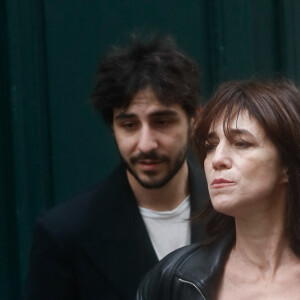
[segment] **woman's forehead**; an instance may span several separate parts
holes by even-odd
[[[247,130],[251,132],[262,134],[264,131],[263,129],[256,119],[250,114],[248,110],[241,110],[243,111],[233,112],[233,113],[229,115],[224,112],[215,118],[211,125],[209,129],[209,133],[222,130],[227,136],[228,133],[229,135],[231,130]]]

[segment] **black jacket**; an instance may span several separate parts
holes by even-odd
[[[137,294],[137,300],[211,300],[215,299],[216,294],[219,282],[222,275],[225,263],[234,241],[234,234],[228,234],[211,244],[204,246],[198,243],[187,246],[174,251],[164,258],[149,272],[141,284]]]
[[[144,276],[158,261],[132,191],[129,185],[124,167],[120,166],[108,179],[88,190],[79,196],[56,207],[37,220],[29,267],[26,289],[26,300],[55,300],[82,299],[86,300],[105,299],[134,299],[139,283]],[[189,167],[191,191],[191,212],[197,211],[201,203],[207,196],[207,190],[205,180],[202,173]],[[192,225],[192,241],[196,241],[201,235],[201,227]]]

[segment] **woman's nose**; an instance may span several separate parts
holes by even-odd
[[[232,164],[232,160],[230,151],[230,147],[223,144],[219,144],[216,148],[213,154],[212,161],[212,165],[214,169],[218,170],[222,169],[226,169],[231,168]]]

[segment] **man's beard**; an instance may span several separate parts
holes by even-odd
[[[166,174],[164,177],[158,180],[152,179],[147,180],[142,180],[138,175],[131,167],[129,163],[123,158],[122,158],[125,164],[128,171],[130,172],[140,185],[147,189],[156,189],[160,188],[164,186],[176,175],[183,165],[186,159],[187,153],[187,146],[185,146],[177,156],[174,160],[172,164],[170,165],[170,169],[167,169]],[[164,155],[159,155],[154,151],[146,153],[141,153],[131,158],[130,162],[132,165],[136,163],[141,160],[148,159],[158,160],[169,165],[171,161],[170,158]],[[155,178],[156,171],[148,171],[146,173],[150,178],[152,174]]]

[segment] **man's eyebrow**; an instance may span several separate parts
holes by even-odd
[[[162,110],[155,111],[151,113],[150,112],[150,117],[154,117],[167,116],[178,116],[178,113],[176,111],[169,109],[164,109]]]
[[[178,116],[178,113],[176,111],[169,109],[161,109],[163,110],[159,110],[151,112],[149,115],[150,118],[154,117],[167,116],[171,116],[169,117],[175,116],[173,117]],[[129,119],[137,117],[137,115],[136,114],[124,111],[115,115],[114,119],[116,120],[120,120]]]
[[[136,117],[136,115],[132,113],[122,112],[118,113],[114,118],[115,120],[119,120],[130,119]]]

